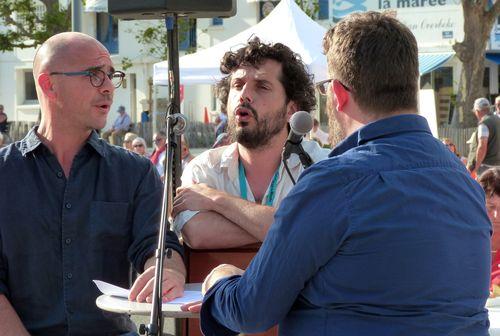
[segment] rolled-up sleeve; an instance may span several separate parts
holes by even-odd
[[[200,165],[196,163],[195,159],[188,164],[185,168],[182,175],[181,180],[183,187],[191,185],[194,183],[206,183],[213,187],[210,182],[207,176],[207,172]],[[178,236],[181,236],[181,232],[186,223],[190,221],[200,211],[191,210],[187,210],[180,213],[174,218],[173,225],[174,230]]]

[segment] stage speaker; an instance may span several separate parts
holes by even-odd
[[[126,20],[162,19],[169,14],[176,14],[196,18],[230,17],[236,14],[236,0],[108,0],[108,12],[115,17]]]

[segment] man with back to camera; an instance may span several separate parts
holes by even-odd
[[[468,168],[471,174],[476,174],[478,177],[489,168],[500,166],[500,118],[496,117],[491,111],[491,107],[489,101],[485,98],[479,98],[474,101],[473,111],[478,121],[478,126],[476,134],[472,141],[471,152],[469,155],[469,161]]]
[[[97,308],[95,301],[99,293],[92,280],[97,279],[127,288],[130,262],[140,274],[132,287],[129,299],[141,302],[151,302],[155,264],[154,254],[156,247],[161,205],[162,185],[153,165],[148,160],[99,139],[95,130],[104,127],[112,101],[115,88],[119,87],[125,74],[114,69],[108,52],[103,45],[93,38],[80,33],[62,33],[50,37],[38,50],[34,60],[33,72],[42,115],[40,125],[32,129],[24,139],[0,150],[0,199],[10,201],[0,203],[0,335],[48,335],[136,335],[134,325],[128,315],[105,312]],[[164,300],[169,300],[182,295],[185,276],[181,247],[175,234],[167,237],[167,245],[174,250],[163,271]]]
[[[278,323],[281,335],[324,335],[333,336],[384,335],[440,336],[445,335],[488,335],[488,314],[484,306],[488,296],[491,228],[484,205],[484,192],[470,176],[460,160],[433,136],[425,119],[417,114],[418,72],[418,52],[416,40],[408,28],[387,13],[366,12],[348,15],[327,32],[324,42],[330,79],[318,84],[320,91],[328,95],[328,106],[335,147],[328,158],[307,169],[277,211],[275,219],[261,248],[245,272],[228,265],[218,266],[205,281],[204,288],[208,289],[201,310],[201,326],[206,336],[258,332]],[[192,311],[200,308],[197,304],[183,307]]]
[[[227,107],[229,122],[229,131],[235,140],[233,144],[209,150],[193,159],[183,172],[182,185],[178,190],[173,209],[176,231],[181,232],[185,242],[193,248],[222,248],[237,247],[263,241],[273,219],[275,209],[290,190],[293,185],[281,161],[281,154],[288,135],[288,120],[298,110],[310,111],[315,108],[314,86],[304,64],[298,55],[281,43],[265,44],[254,38],[245,46],[233,52],[227,52],[221,63],[221,72],[227,76],[218,83],[218,91],[222,104]],[[328,151],[320,148],[316,142],[303,140],[302,145],[315,162],[327,157]],[[295,180],[304,169],[296,154],[292,155],[287,162]]]

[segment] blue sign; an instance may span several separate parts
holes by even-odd
[[[442,38],[445,39],[452,39],[453,37],[453,31],[442,31]]]
[[[365,4],[367,0],[334,0],[333,3],[332,14],[333,20],[338,19],[337,20],[341,19],[349,14],[356,12],[363,12],[368,10]]]

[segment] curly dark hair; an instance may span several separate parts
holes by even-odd
[[[282,43],[268,44],[262,43],[258,37],[254,37],[246,46],[234,51],[226,52],[221,61],[220,71],[224,74],[229,75],[221,79],[217,84],[217,90],[218,96],[223,106],[227,105],[228,94],[231,74],[235,71],[242,65],[250,65],[256,67],[262,64],[265,60],[270,59],[277,61],[282,65],[282,77],[279,79],[283,86],[287,97],[287,102],[294,101],[297,105],[297,109],[311,112],[316,106],[316,100],[313,81],[313,76],[308,73],[306,67],[299,54],[295,53],[288,47]]]
[[[490,197],[496,194],[496,195],[500,196],[500,168],[493,167],[487,170],[483,173],[481,175],[478,179],[478,181],[484,190],[487,197]]]

